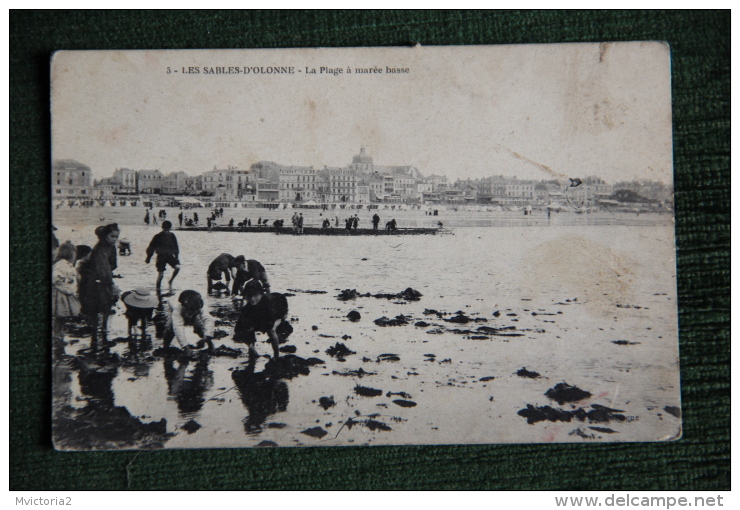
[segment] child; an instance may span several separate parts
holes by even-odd
[[[270,284],[264,266],[259,262],[253,259],[245,260],[243,255],[236,258],[238,264],[236,267],[236,274],[233,285],[232,293],[235,297],[243,294],[244,285],[251,279],[258,279],[262,284],[264,292],[270,293]]]
[[[265,293],[262,284],[259,280],[253,279],[246,283],[243,291],[246,302],[234,330],[234,341],[238,343],[246,343],[249,348],[250,356],[258,356],[255,346],[257,331],[267,333],[271,341],[275,358],[279,357],[279,341],[276,329],[287,317],[288,311],[287,297],[279,293]]]
[[[80,303],[77,296],[77,273],[74,266],[76,251],[75,246],[68,242],[64,242],[59,248],[52,269],[52,280],[53,288],[52,305],[54,321],[53,328],[54,339],[57,344],[61,344],[64,337],[63,329],[67,318],[80,314]]]
[[[153,237],[146,251],[147,256],[144,263],[149,264],[152,257],[155,253],[157,254],[156,267],[158,274],[156,282],[156,290],[158,294],[161,292],[161,284],[167,265],[170,265],[174,270],[169,282],[169,289],[172,293],[172,283],[180,271],[179,248],[175,234],[171,232],[172,224],[166,220],[162,224],[162,230]]]
[[[135,330],[137,322],[141,324],[141,338],[143,341],[146,337],[147,322],[152,320],[153,316],[154,310],[158,305],[158,299],[150,294],[149,290],[145,288],[137,288],[136,290],[124,292],[121,296],[121,300],[124,304],[126,308],[125,315],[128,320],[128,333],[130,338],[134,338],[135,334]]]
[[[228,293],[228,289],[232,276],[236,277],[236,269],[246,263],[244,255],[235,257],[226,253],[222,253],[210,263],[207,272],[207,291],[209,295],[215,290],[213,281],[220,281],[223,274],[226,282],[226,293]]]
[[[113,271],[117,266],[117,255],[116,248],[120,231],[116,223],[95,228],[95,233],[98,238],[98,242],[89,254],[79,262],[77,269],[79,277],[78,290],[82,313],[87,316],[88,322],[92,329],[92,349],[97,350],[98,329],[102,332],[102,341],[106,342],[108,317],[111,313],[111,308],[117,301],[121,292],[113,282]]]
[[[164,347],[168,348],[175,338],[186,353],[190,353],[192,349],[187,340],[186,328],[192,327],[194,331],[201,339],[194,348],[200,348],[207,343],[209,350],[213,349],[212,339],[214,332],[214,326],[213,321],[209,315],[202,310],[204,305],[201,295],[195,290],[186,290],[181,293],[177,302],[169,301],[165,306],[165,311],[167,315],[167,322],[164,337]]]

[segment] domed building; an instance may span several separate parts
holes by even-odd
[[[351,167],[354,170],[361,173],[373,173],[373,159],[366,152],[365,147],[360,147],[360,153],[354,156],[353,157]]]

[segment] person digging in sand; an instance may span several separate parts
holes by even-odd
[[[169,347],[173,339],[176,339],[186,354],[190,354],[193,348],[199,349],[207,344],[209,351],[213,349],[214,322],[211,318],[203,309],[204,305],[202,297],[196,290],[185,290],[180,295],[177,301],[171,300],[165,304],[165,310],[167,321],[163,338],[165,348]],[[187,338],[187,330],[190,326],[201,339],[194,347],[189,344]]]
[[[234,330],[234,342],[248,344],[250,357],[258,357],[255,345],[257,332],[268,333],[273,349],[274,358],[279,358],[279,341],[276,328],[287,318],[288,310],[287,298],[282,293],[266,293],[260,281],[253,279],[245,284],[243,292],[246,303],[242,309]]]
[[[214,292],[214,281],[220,281],[224,276],[226,284],[226,293],[229,292],[228,288],[232,277],[236,278],[236,270],[246,265],[245,257],[241,255],[236,257],[226,253],[222,253],[211,262],[207,271],[207,291],[209,295]]]

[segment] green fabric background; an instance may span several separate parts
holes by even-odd
[[[430,489],[730,489],[730,11],[648,12],[621,11],[449,12],[302,12],[150,12],[10,11],[10,254],[10,489],[24,489]],[[126,452],[55,453],[50,441],[50,331],[48,289],[50,272],[48,227],[50,223],[49,57],[57,49],[240,48],[347,46],[439,45],[618,41],[623,40],[666,40],[672,47],[676,222],[684,438],[669,444],[607,444],[317,448]]]

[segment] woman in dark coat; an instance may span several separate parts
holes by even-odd
[[[116,247],[120,231],[118,224],[111,224],[104,226],[98,227],[95,232],[98,238],[98,242],[87,257],[81,261],[78,268],[79,276],[78,290],[82,313],[87,316],[89,324],[92,328],[93,349],[97,340],[98,326],[101,328],[103,341],[106,341],[107,329],[107,321],[112,307],[118,299],[120,292],[113,280],[113,271],[117,266],[117,256]],[[102,320],[98,321],[100,315]]]

